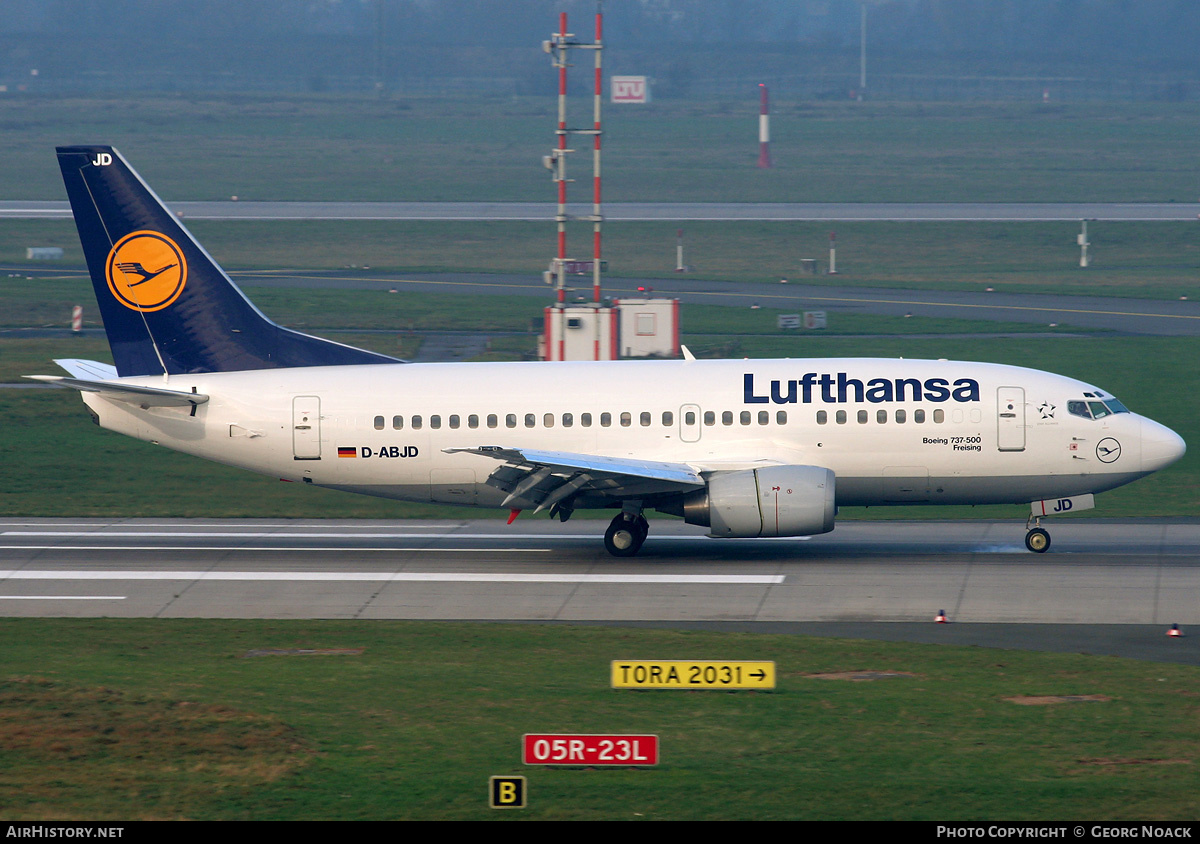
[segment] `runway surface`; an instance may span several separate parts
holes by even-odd
[[[609,202],[603,207],[606,221],[809,221],[832,222],[865,221],[1078,221],[1083,219],[1105,221],[1194,221],[1200,213],[1200,204],[1192,203],[631,203]],[[250,201],[184,201],[168,203],[172,210],[191,220],[438,220],[477,221],[492,220],[553,221],[558,210],[554,203],[530,202],[272,202]],[[71,217],[67,201],[4,201],[0,203],[0,218],[50,219]],[[568,204],[568,215],[583,218],[592,214],[592,205]]]
[[[624,561],[606,555],[600,537],[605,521],[522,520],[507,528],[502,520],[399,522],[346,521],[86,520],[11,519],[0,522],[0,614],[7,616],[435,619],[672,625],[1094,652],[1200,664],[1200,639],[1167,637],[1170,626],[1200,627],[1200,520],[1065,520],[1048,525],[1055,543],[1045,556],[1024,551],[1022,523],[989,521],[841,522],[832,534],[806,539],[709,540],[700,529],[658,519],[640,556]],[[942,610],[951,624],[932,623]]]

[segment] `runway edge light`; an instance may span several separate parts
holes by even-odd
[[[1166,635],[1169,637],[1176,638],[1184,636],[1180,629],[1178,624],[1173,624],[1171,628]]]
[[[935,623],[943,624],[948,623],[945,613],[943,608],[943,610],[939,610],[935,618]]]

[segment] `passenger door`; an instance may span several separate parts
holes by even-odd
[[[1025,447],[1026,431],[1024,388],[1019,387],[1000,387],[997,392],[997,413],[998,451],[1023,451]]]
[[[321,456],[320,399],[315,396],[296,396],[293,401],[293,451],[295,460],[320,460]]]

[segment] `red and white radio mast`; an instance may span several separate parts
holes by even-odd
[[[595,37],[593,43],[579,42],[567,29],[567,13],[559,13],[559,30],[543,45],[558,71],[558,107],[557,142],[547,162],[557,183],[557,253],[550,268],[556,285],[555,314],[547,313],[547,321],[556,317],[561,324],[566,318],[566,274],[585,274],[590,268],[593,278],[593,308],[601,309],[601,275],[603,267],[601,241],[602,216],[601,205],[601,181],[602,27],[602,10],[598,2],[595,17]],[[593,253],[591,261],[574,260],[568,257],[566,231],[569,216],[567,212],[567,185],[566,156],[575,150],[568,148],[568,135],[593,136],[593,206],[592,215],[576,219],[593,221]],[[592,129],[570,129],[567,124],[567,82],[568,54],[571,49],[588,49],[594,52],[594,96]],[[547,358],[551,360],[566,360],[563,328],[559,324],[554,331],[556,348],[546,348]],[[602,351],[601,322],[595,320],[594,359],[610,356]],[[547,343],[552,343],[548,332]]]

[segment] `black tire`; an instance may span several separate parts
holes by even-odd
[[[1043,553],[1047,551],[1051,543],[1051,538],[1047,531],[1041,528],[1034,528],[1028,532],[1025,539],[1025,543],[1028,550],[1035,553]]]
[[[639,516],[631,517],[623,512],[613,519],[605,533],[604,540],[606,550],[612,555],[618,557],[631,557],[636,555],[642,546],[648,533],[648,524],[644,517]]]

